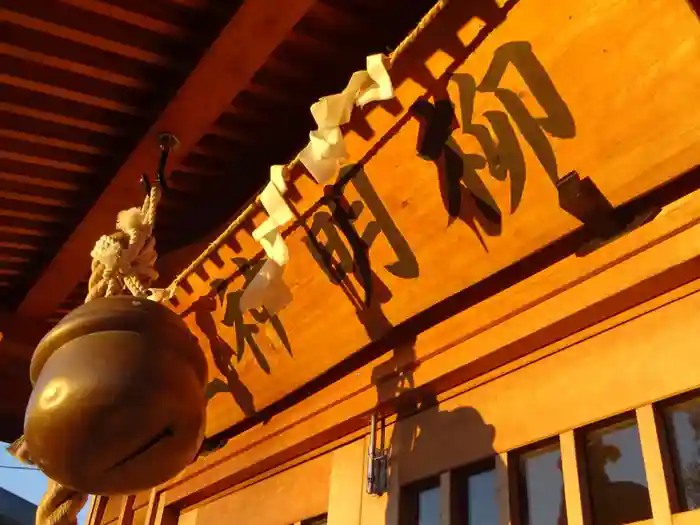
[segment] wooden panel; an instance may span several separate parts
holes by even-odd
[[[334,286],[314,261],[304,228],[293,226],[286,235],[292,258],[284,276],[296,297],[274,322],[259,324],[252,317],[239,315],[237,302],[246,279],[237,272],[241,257],[252,258],[259,251],[248,232],[264,218],[259,214],[231,240],[242,249],[220,248],[217,261],[211,261],[177,293],[177,307],[210,356],[211,375],[234,394],[214,396],[208,413],[208,433],[219,431],[283,397],[419,312],[532,253],[577,227],[579,222],[559,207],[553,180],[574,169],[592,180],[615,206],[658,186],[700,163],[700,108],[688,105],[700,76],[694,65],[700,57],[700,25],[684,0],[646,1],[580,0],[543,7],[543,1],[529,0],[516,3],[505,20],[456,71],[464,88],[471,75],[482,84],[474,102],[474,123],[518,121],[518,106],[539,118],[528,123],[545,131],[533,131],[521,122],[517,148],[488,159],[511,169],[510,179],[517,179],[516,158],[522,153],[528,179],[500,182],[481,170],[464,177],[473,192],[488,190],[503,217],[500,226],[487,222],[464,197],[460,219],[450,222],[441,195],[438,168],[415,155],[419,121],[406,117],[381,140],[387,140],[368,157],[364,170],[383,205],[405,240],[406,246],[394,235],[394,249],[382,234],[370,246],[375,303],[365,310],[356,304],[363,288],[353,276],[345,277],[345,287]],[[413,56],[412,74],[396,90],[404,110],[426,90],[412,78],[423,62],[434,76],[441,74],[455,61],[444,52],[455,31],[467,42],[472,14],[452,10],[452,19],[439,34],[428,32]],[[375,107],[365,118],[375,131],[370,143],[378,141],[392,119],[384,107]],[[303,196],[297,207],[300,212],[308,210],[322,190],[304,178],[297,180],[296,191]],[[479,166],[479,147],[474,137],[456,131],[452,140]],[[361,196],[378,220],[382,213],[369,201],[365,186],[349,184],[345,196],[350,202]],[[448,85],[462,126],[469,96],[458,96],[455,81]],[[346,141],[357,159],[364,155],[368,141],[350,133]],[[507,69],[499,85],[506,91],[490,92],[490,79]],[[360,232],[367,231],[369,211],[365,210],[355,224]],[[304,225],[311,228],[327,209],[322,206]],[[219,293],[210,291],[213,279],[227,279]],[[523,183],[522,198],[510,196]],[[660,94],[654,86],[670,86]],[[649,103],[649,92],[658,95]]]
[[[452,496],[454,488],[453,485],[453,476],[451,472],[444,472],[440,474],[439,490],[440,488],[440,525],[452,525],[455,523],[452,512]]]
[[[90,508],[87,523],[90,525],[99,525],[105,522],[104,517],[104,512],[106,508],[107,498],[100,496],[92,496],[91,499]]]
[[[585,466],[580,457],[576,441],[576,437],[574,431],[570,430],[560,435],[560,442],[562,469],[565,497],[565,502],[567,517],[567,522],[572,525],[590,525],[590,515],[588,507],[588,502],[586,497],[587,491],[585,484]]]
[[[134,516],[134,508],[135,496],[131,495],[123,498],[120,511],[119,518],[116,525],[132,525],[133,520]]]
[[[333,452],[332,467],[328,508],[328,525],[359,525],[362,495],[366,488],[365,466],[367,453],[364,440],[359,440]]]
[[[193,509],[188,511],[181,514],[178,520],[178,525],[196,525],[197,516],[198,512],[198,509]]]
[[[415,386],[436,385],[436,379],[448,375],[454,385],[468,380],[472,384],[488,381],[521,365],[516,362],[505,367],[500,365],[554,341],[558,342],[527,359],[533,360],[610,328],[698,289],[698,284],[688,285],[636,308],[632,307],[700,275],[698,264],[692,258],[699,251],[700,227],[696,226],[698,195],[693,195],[669,209],[654,222],[587,258],[571,257],[433,328],[420,335],[415,344],[421,365],[413,372]],[[237,483],[237,472],[292,445],[306,447],[310,439],[332,435],[338,425],[367,424],[356,420],[385,398],[371,386],[395,369],[386,365],[387,355],[368,362],[354,373],[333,382],[313,396],[301,400],[291,408],[272,417],[264,424],[234,438],[225,449],[193,465],[187,473],[168,485],[177,485],[204,470],[209,471],[193,483],[168,492],[177,501],[211,483]],[[244,450],[246,454],[235,459],[238,468],[228,468],[224,461]],[[395,367],[406,365],[400,353],[391,358]],[[615,315],[629,308],[633,309],[587,329],[591,324]]]
[[[199,507],[196,517],[196,525],[212,525],[236,523],[238,525],[286,525],[327,512],[328,504],[332,457],[329,453],[301,465]]]
[[[122,511],[125,498],[120,496],[115,496],[113,497],[107,498],[108,500],[102,521],[105,523],[117,519]],[[150,491],[146,491],[135,495],[132,506],[134,509],[138,509],[142,507],[147,507],[150,495]]]
[[[697,525],[700,521],[700,509],[696,509],[698,510],[688,511],[673,515],[673,521],[674,525]]]
[[[106,498],[106,507],[103,514],[102,523],[107,523],[113,521],[115,521],[119,518],[121,511],[125,498],[124,496],[115,496]]]
[[[515,467],[509,467],[509,457],[507,453],[501,453],[496,463],[497,491],[497,497],[499,513],[499,525],[511,525],[518,523],[517,516],[514,520],[511,514],[511,502],[513,486],[511,473]],[[447,525],[453,525],[449,521]]]
[[[399,426],[411,436],[411,427],[420,427],[424,445],[406,461],[400,460],[400,444],[411,440],[392,441],[393,426],[389,427],[387,438],[396,452],[389,484],[403,484],[500,452],[510,450],[617,413],[624,412],[700,385],[699,373],[684,363],[693,359],[693,327],[688,332],[685,321],[700,305],[696,282],[692,292],[681,289],[566,339],[522,360],[455,389],[469,391],[442,403],[440,412],[428,411]],[[237,475],[275,457],[288,458],[300,453],[306,443],[313,448],[348,431],[346,421],[372,406],[368,399],[376,395],[370,391],[338,403],[324,411],[305,416],[301,424],[286,425],[283,419],[274,419],[263,428],[272,432],[267,438],[255,431],[232,440],[230,450],[243,449],[245,454],[229,453],[229,459],[220,458],[184,484],[167,489],[166,496],[170,502],[196,502],[199,496],[195,493],[246,479]],[[394,523],[393,500],[364,498],[362,518],[386,513],[388,522]],[[665,348],[663,363],[658,360],[658,348]],[[493,381],[508,370],[515,372]],[[597,382],[587,381],[595,375]]]
[[[146,521],[148,512],[148,506],[142,506],[137,508],[136,508],[133,514],[133,518],[132,525],[146,525]]]
[[[636,414],[641,443],[653,517],[655,525],[672,525],[672,517],[671,500],[669,496],[669,481],[671,477],[664,464],[664,448],[662,441],[659,423],[653,406],[648,405],[637,409]]]
[[[134,184],[134,173],[151,172],[158,146],[157,136],[166,131],[177,135],[182,147],[172,154],[172,165],[180,162],[205,134],[237,95],[245,89],[253,76],[290,32],[294,26],[313,5],[313,0],[288,0],[282,10],[276,2],[266,0],[246,1],[221,32],[187,79],[119,169],[108,186],[53,259],[21,303],[18,310],[23,314],[35,316],[47,316],[54,312],[89,270],[89,258],[83,257],[76,260],[76,255],[89,253],[97,237],[114,228],[114,219],[119,211],[132,206],[143,198],[141,186]],[[257,42],[254,46],[246,45],[251,41]]]
[[[430,454],[412,454],[412,462],[401,465],[401,479],[403,484],[461,464],[467,464],[496,452],[507,451],[647,404],[654,401],[700,386],[700,370],[689,366],[700,327],[686,321],[700,312],[700,292],[689,296],[623,324],[496,380],[478,387],[441,404],[440,411],[430,411],[416,415],[411,424],[421,429],[421,435],[430,435]],[[664,358],[660,359],[660,348]]]

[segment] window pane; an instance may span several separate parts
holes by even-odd
[[[567,525],[567,519],[564,498],[564,492],[560,450],[558,443],[522,454],[519,459],[520,484],[522,492],[522,515],[525,525]]]
[[[593,517],[595,525],[618,525],[652,518],[647,480],[644,467],[639,434],[635,418],[631,418],[604,428],[586,432],[586,459],[592,504]]]
[[[399,522],[403,525],[440,525],[440,495],[439,478],[435,477],[419,481],[403,488],[401,492]]]
[[[468,489],[468,509],[469,507],[468,522],[471,525],[499,525],[499,517],[496,486],[496,479],[495,470],[490,470],[469,476]]]
[[[469,469],[465,469],[458,472],[453,479],[456,486],[455,494],[458,500],[453,508],[455,515],[453,522],[458,525],[499,525],[499,515],[497,495],[495,470],[493,467],[486,470],[476,471]]]
[[[429,488],[418,493],[418,525],[440,525],[440,491],[439,487]]]
[[[676,404],[665,409],[666,424],[670,440],[672,456],[674,461],[673,470],[676,477],[680,510],[684,511],[700,508],[700,397],[691,400]]]

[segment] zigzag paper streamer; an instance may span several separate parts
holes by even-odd
[[[352,111],[355,106],[362,107],[371,102],[391,99],[394,95],[394,89],[386,65],[386,58],[382,55],[373,55],[367,58],[367,70],[359,71],[353,74],[347,86],[341,93],[324,97],[310,107],[318,129],[311,132],[309,143],[300,154],[300,161],[319,184],[324,184],[336,175],[341,165],[348,157],[340,127],[350,121]]]
[[[386,57],[382,55],[367,56],[367,70],[355,72],[346,87],[341,93],[324,97],[310,107],[318,129],[311,132],[309,143],[299,155],[300,160],[318,183],[323,184],[332,179],[348,156],[344,142],[341,126],[349,122],[354,106],[362,107],[371,102],[392,99],[395,92],[386,65]],[[282,279],[284,267],[289,262],[289,253],[279,229],[294,217],[283,196],[286,191],[283,166],[272,166],[271,171],[271,180],[261,194],[260,200],[269,217],[262,225],[253,232],[253,236],[262,246],[269,258],[243,292],[240,302],[241,311],[246,311],[264,306],[272,316],[288,305],[292,298],[291,292]]]
[[[270,181],[261,194],[260,200],[268,215],[268,219],[253,232],[253,238],[262,245],[268,258],[266,262],[243,292],[240,301],[240,307],[242,311],[263,307],[267,309],[270,315],[274,315],[285,307],[292,300],[291,292],[282,279],[284,267],[289,262],[289,251],[278,229],[293,218],[293,214],[283,196],[287,188],[284,180],[285,166],[272,166],[270,170],[271,174]]]

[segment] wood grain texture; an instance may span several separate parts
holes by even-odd
[[[366,485],[365,466],[367,455],[364,440],[361,439],[332,452],[332,465],[328,506],[328,525],[360,525],[361,502]]]
[[[410,248],[419,268],[417,278],[401,278],[399,268],[410,274],[410,256],[399,264],[387,239],[380,235],[369,249],[380,306],[359,313],[343,288],[333,285],[319,267],[305,244],[306,234],[298,222],[285,233],[292,257],[284,275],[296,298],[278,317],[284,333],[268,322],[260,325],[245,313],[249,341],[243,341],[243,331],[233,320],[236,298],[246,283],[234,259],[259,257],[259,249],[249,234],[265,218],[259,212],[177,292],[177,307],[209,356],[212,377],[228,383],[235,395],[216,394],[208,407],[208,434],[219,432],[287,395],[408,319],[547,245],[576,228],[580,223],[559,207],[553,180],[573,169],[590,178],[615,206],[656,188],[700,163],[700,109],[689,105],[700,79],[695,63],[700,57],[700,25],[683,0],[659,2],[596,0],[580,0],[548,6],[544,15],[539,1],[520,1],[511,8],[506,19],[491,32],[462,64],[453,42],[462,38],[462,53],[474,36],[474,13],[457,7],[435,22],[443,31],[429,33],[398,63],[397,118],[388,111],[392,105],[374,106],[363,118],[374,132],[368,140],[351,128],[345,137],[353,160],[365,159],[365,173]],[[516,133],[527,175],[516,211],[512,211],[514,180],[500,182],[483,169],[476,171],[501,213],[500,236],[470,214],[477,213],[464,202],[463,219],[450,224],[440,192],[437,166],[415,155],[419,121],[405,116],[409,106],[437,84],[435,79],[448,71],[483,81],[489,67],[506,68],[499,86],[514,95],[546,131],[533,150],[522,133]],[[486,125],[502,117],[514,118],[504,110],[504,91],[489,92],[487,85],[474,99],[473,123]],[[322,190],[303,176],[295,181],[296,209],[301,215],[314,206]],[[561,100],[541,95],[544,76],[527,86],[521,75],[538,69],[539,62]],[[469,156],[482,152],[474,137],[456,132],[452,139]],[[455,103],[460,124],[465,124],[455,81],[446,86]],[[504,156],[488,157],[492,163],[514,166],[513,151]],[[365,210],[356,224],[360,232],[368,226],[369,213]],[[211,293],[212,280],[226,280],[221,294]],[[351,275],[345,282],[362,294],[361,284]],[[345,194],[350,202],[359,195],[350,183]],[[519,75],[509,60],[526,62]],[[555,161],[548,157],[546,143],[550,143]],[[212,347],[218,355],[218,367],[211,355]],[[531,50],[536,61],[525,61]],[[657,85],[669,86],[660,92]]]
[[[585,465],[582,463],[578,448],[575,434],[572,429],[560,435],[560,443],[562,470],[565,496],[565,504],[567,516],[567,522],[573,525],[590,525],[590,515],[588,507],[588,502],[585,498],[586,491],[585,482]]]
[[[654,300],[647,306],[623,313],[618,323],[605,323],[591,334],[582,333],[583,339],[559,342],[557,353],[543,355],[514,369],[510,373],[472,386],[462,385],[442,399],[439,406],[396,423],[389,421],[386,437],[392,448],[390,494],[381,498],[362,496],[362,523],[396,523],[391,510],[396,503],[399,487],[427,477],[521,447],[558,434],[569,436],[569,444],[562,443],[562,459],[566,478],[573,444],[572,429],[687,391],[700,385],[699,373],[687,364],[694,356],[694,340],[685,320],[700,308],[697,282],[693,291],[684,293],[680,290],[669,293],[665,299]],[[255,463],[264,463],[268,470],[280,450],[293,448],[303,434],[291,429],[284,433],[260,441],[227,460],[164,492],[164,498],[175,506],[195,501],[193,492],[209,487],[219,487],[219,497],[226,493],[220,477],[250,470]],[[277,474],[249,487],[255,487],[270,482],[269,487],[279,487],[285,474]],[[328,415],[336,424],[358,407],[340,407],[342,414]],[[321,425],[312,418],[304,423],[308,431],[318,432]],[[309,449],[322,453],[318,439],[313,439]],[[660,362],[657,355],[661,344],[667,358]],[[270,499],[279,493],[268,487],[267,494]],[[245,492],[247,488],[232,492],[228,499]],[[283,469],[279,472],[293,472],[297,468]],[[594,383],[585,379],[594,376],[598,379]],[[217,503],[205,503],[201,508]]]
[[[497,371],[447,392],[444,399],[466,389],[463,399],[478,397],[481,401],[463,405],[479,408],[480,417],[470,419],[483,428],[483,421],[501,427],[495,439],[481,439],[473,432],[460,432],[471,436],[468,447],[463,445],[455,449],[444,445],[445,455],[421,458],[425,455],[415,455],[410,463],[400,463],[390,481],[405,483],[488,456],[488,450],[503,452],[590,422],[690,389],[700,383],[697,373],[681,365],[691,354],[680,355],[683,347],[674,346],[673,370],[664,370],[664,382],[652,380],[658,370],[656,359],[658,341],[675,334],[682,339],[686,329],[680,318],[671,326],[658,319],[661,311],[665,319],[672,319],[681,311],[692,311],[697,300],[698,282],[621,314],[613,319],[564,339],[510,367],[503,367],[505,376],[499,376]],[[193,504],[201,493],[244,479],[241,475],[259,463],[274,457],[285,458],[317,448],[324,438],[331,440],[339,434],[328,431],[333,428],[346,432],[339,423],[372,407],[372,396],[361,394],[305,418],[303,424],[286,427],[282,421],[272,420],[267,437],[253,430],[231,441],[228,460],[222,457],[206,466],[195,475],[165,489],[171,504]],[[605,381],[593,384],[582,380],[586,373],[599,375],[599,370],[616,370],[625,359],[617,351],[623,347],[636,354],[633,359],[636,369],[620,379],[611,374],[604,377],[624,390],[621,395],[611,399]],[[482,403],[489,405],[496,399],[504,412],[496,412],[504,418],[499,424],[480,408]],[[580,384],[585,392],[575,389],[562,405],[554,405],[563,396],[555,391],[563,384]],[[577,377],[563,372],[561,359],[575,355],[579,361],[568,370]],[[531,390],[527,384],[536,385],[538,394],[535,398],[521,396],[522,389]],[[446,411],[463,406],[449,400],[443,404]],[[434,416],[416,416],[425,426]],[[529,371],[545,369],[540,377],[529,376]],[[523,381],[506,390],[500,388],[511,381]],[[391,502],[371,506],[378,512]],[[246,450],[245,454],[231,454],[236,448]],[[635,334],[635,340],[625,339],[629,334]],[[450,433],[446,431],[439,433],[447,439]],[[506,433],[502,424],[510,422]],[[387,440],[393,435],[389,427]]]
[[[641,444],[652,512],[654,523],[660,525],[669,525],[673,524],[669,484],[670,476],[666,466],[671,464],[664,457],[664,447],[662,443],[660,422],[653,406],[647,405],[636,410],[637,422]]]
[[[199,508],[196,515],[195,525],[215,525],[233,523],[263,525],[286,525],[322,514],[327,512],[328,508],[332,458],[330,453],[308,462],[244,489],[222,497]]]
[[[452,378],[444,388],[452,388],[463,382],[485,382],[493,378],[490,370],[496,370],[515,358],[549,344],[565,345],[569,341],[579,341],[637,315],[639,309],[654,308],[689,293],[682,287],[668,297],[660,296],[658,303],[645,301],[700,276],[700,267],[696,261],[698,230],[696,225],[698,195],[693,195],[669,209],[657,220],[589,258],[570,257],[484,302],[421,334],[416,343],[416,353],[420,366],[413,371],[415,387],[431,384],[437,388],[436,380],[447,375]],[[392,357],[382,356],[371,361],[353,373],[335,381],[310,397],[297,401],[293,407],[273,415],[266,423],[237,436],[221,451],[197,463],[168,485],[179,485],[184,488],[173,491],[177,499],[201,489],[209,482],[205,480],[182,486],[183,482],[200,472],[214,470],[205,479],[225,479],[233,476],[221,463],[252,446],[265,445],[268,455],[287,446],[282,444],[299,443],[346,424],[375,407],[380,399],[372,384],[394,369],[384,364]],[[257,453],[251,450],[246,457],[246,464],[254,464]],[[399,352],[394,364],[398,367],[407,365]]]
[[[182,160],[212,126],[236,95],[247,87],[252,77],[315,2],[311,0],[289,0],[282,11],[276,2],[265,0],[254,0],[245,3],[221,32],[187,79],[120,168],[105,190],[44,271],[19,306],[19,311],[26,315],[43,317],[53,313],[89,270],[89,259],[81,255],[89,253],[100,234],[113,231],[115,217],[120,210],[129,208],[143,199],[142,189],[135,179],[140,174],[152,171],[158,151],[158,134],[165,132],[176,134],[182,146],[173,153],[171,161],[173,165]]]

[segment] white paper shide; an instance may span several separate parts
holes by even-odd
[[[393,99],[394,89],[387,68],[387,58],[381,54],[367,57],[367,69],[354,73],[345,89],[340,93],[324,97],[312,105],[310,110],[318,128],[311,132],[308,144],[299,155],[300,161],[319,184],[324,184],[333,179],[348,156],[341,127],[349,122],[354,107],[362,107],[371,102]],[[284,178],[286,168],[282,166],[271,166],[270,180],[261,195],[260,200],[269,217],[253,234],[254,239],[262,245],[268,259],[244,291],[239,302],[242,311],[264,307],[270,315],[275,315],[291,302],[292,294],[283,279],[284,268],[289,261],[289,250],[279,230],[294,216],[284,198],[287,188]]]

